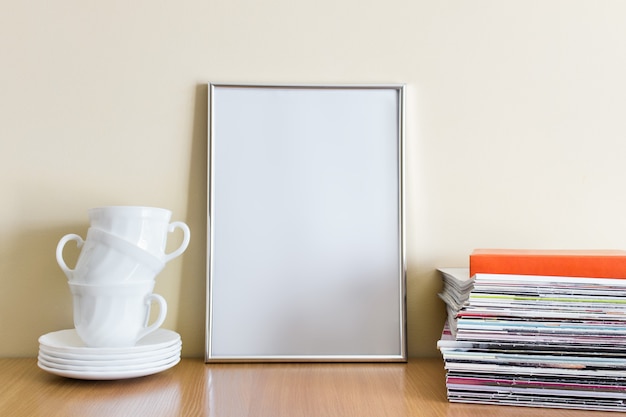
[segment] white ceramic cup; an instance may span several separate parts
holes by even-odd
[[[91,227],[101,229],[118,236],[130,242],[160,258],[166,263],[182,254],[186,249],[190,240],[190,229],[183,221],[170,222],[172,213],[168,209],[139,206],[106,206],[89,209],[88,213]],[[183,233],[183,239],[180,246],[175,250],[169,253],[165,253],[168,234],[180,228]]]
[[[150,253],[123,239],[99,229],[90,228],[84,241],[79,235],[69,234],[62,237],[58,243],[56,251],[57,262],[70,282],[96,284],[109,284],[136,281],[143,281],[154,280],[155,276],[164,268],[165,263]],[[63,250],[66,244],[71,241],[76,241],[77,245],[81,250],[74,270],[68,267],[63,257]]]
[[[130,347],[135,345],[137,341],[160,327],[164,321],[167,313],[167,303],[162,296],[152,293],[154,286],[154,281],[142,281],[129,283],[98,285],[94,285],[78,283],[68,283],[73,297],[73,310],[74,324],[78,335],[87,347]],[[154,323],[148,325],[151,303],[156,302],[159,306],[159,311]]]

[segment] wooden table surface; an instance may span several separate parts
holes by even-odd
[[[551,416],[555,417],[616,416],[620,413],[448,403],[446,399],[445,378],[442,359],[413,359],[405,364],[392,363],[388,364],[205,364],[201,359],[185,359],[175,367],[162,373],[139,378],[114,381],[91,381],[70,379],[50,374],[39,369],[34,358],[0,359],[0,417],[40,416],[87,417],[101,416],[111,417],[206,416],[229,417],[247,416],[254,417],[301,417],[383,416],[516,417]]]

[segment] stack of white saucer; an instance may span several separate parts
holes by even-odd
[[[89,211],[91,226],[85,240],[75,234],[68,234],[59,241],[56,254],[59,265],[66,275],[73,298],[73,315],[75,328],[48,333],[39,338],[38,366],[43,370],[62,376],[81,379],[121,379],[150,375],[173,367],[180,361],[182,344],[179,333],[161,328],[167,313],[167,303],[163,297],[153,293],[155,278],[168,261],[182,254],[188,246],[190,235],[189,229],[184,222],[170,222],[171,212],[165,209],[129,206],[98,207]],[[69,268],[63,258],[63,250],[68,241],[75,241],[81,250],[75,268]],[[180,228],[185,233],[180,248],[170,253],[164,253],[168,233]],[[158,313],[151,324],[151,303],[158,304]]]
[[[86,347],[74,329],[67,329],[46,334],[39,338],[39,345],[38,365],[41,369],[60,376],[80,379],[103,380],[133,378],[157,373],[168,369],[179,363],[182,344],[179,334],[171,330],[159,329],[139,340],[133,347],[103,348]]]

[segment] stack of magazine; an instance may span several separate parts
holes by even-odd
[[[449,401],[456,402],[613,411],[626,411],[626,279],[614,278],[503,274],[476,272],[470,277],[469,269],[457,268],[440,269],[445,287],[440,295],[447,307],[448,318],[438,347],[442,353],[447,371],[446,382]]]

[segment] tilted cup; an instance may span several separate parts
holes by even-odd
[[[94,284],[115,283],[134,281],[143,281],[154,280],[155,276],[164,268],[165,264],[162,260],[154,256],[150,253],[123,239],[99,229],[89,228],[85,241],[78,234],[69,234],[62,237],[58,243],[56,251],[56,260],[70,282],[78,282]],[[71,241],[76,241],[77,245],[81,250],[74,270],[68,267],[63,257],[63,250],[66,244]]]
[[[138,206],[105,206],[89,209],[88,213],[91,227],[101,229],[118,236],[130,242],[160,258],[166,263],[182,254],[188,246],[190,239],[190,228],[182,221],[170,222],[172,212],[166,209],[161,208]],[[177,228],[183,232],[183,240],[177,249],[169,253],[165,253],[168,236],[170,232],[174,232]]]
[[[138,340],[158,329],[163,323],[167,314],[167,303],[162,296],[152,293],[154,286],[154,281],[141,281],[129,283],[94,285],[70,282],[69,284],[73,299],[73,312],[74,324],[78,335],[87,347],[130,347],[135,345]],[[152,302],[156,302],[159,307],[158,315],[152,324],[148,324],[150,317],[150,307]]]

